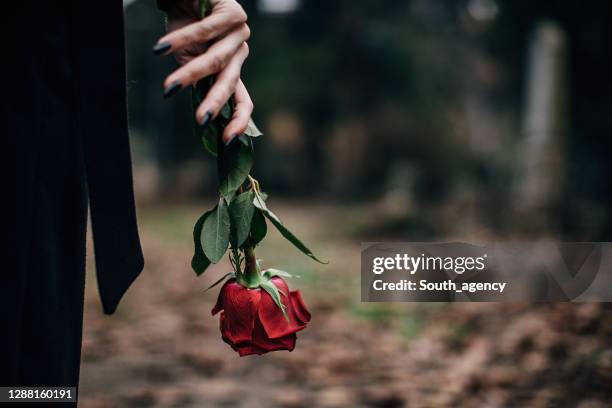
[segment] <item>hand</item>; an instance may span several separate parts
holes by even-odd
[[[241,6],[234,0],[211,0],[212,12],[202,20],[199,16],[198,0],[176,0],[169,2],[167,26],[168,34],[161,38],[153,49],[156,54],[173,54],[181,66],[167,77],[164,82],[164,97],[170,97],[181,89],[211,75],[216,75],[215,82],[196,111],[196,121],[204,126],[212,118],[216,117],[223,106],[233,94],[235,103],[233,117],[225,129],[223,139],[227,144],[235,136],[244,132],[253,109],[253,104],[245,86],[240,79],[242,65],[248,55],[249,50],[246,42],[251,34],[246,24],[247,16]]]

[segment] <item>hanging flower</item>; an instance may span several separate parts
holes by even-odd
[[[266,205],[267,194],[261,191],[259,182],[250,174],[254,161],[254,140],[263,135],[251,118],[243,133],[227,146],[223,140],[223,134],[233,115],[235,101],[231,97],[214,118],[198,125],[196,131],[206,151],[217,159],[219,186],[219,199],[214,208],[203,213],[195,223],[193,232],[194,252],[191,263],[192,268],[198,276],[204,274],[211,264],[217,264],[228,251],[233,270],[216,281],[209,289],[225,282],[211,314],[220,313],[220,327],[223,340],[242,356],[254,354],[260,355],[275,350],[294,350],[297,332],[305,328],[311,317],[298,291],[290,292],[286,283],[282,278],[292,278],[288,272],[270,268],[262,271],[254,251],[266,236],[269,223],[298,250],[315,261],[324,264],[329,263],[318,258]],[[197,109],[205,98],[214,82],[214,76],[198,81],[192,88],[193,108]],[[201,18],[209,14],[213,3],[209,0],[198,0]]]
[[[220,328],[223,340],[227,343],[242,356],[254,354],[260,355],[271,351],[282,350],[292,351],[295,346],[297,332],[305,328],[311,317],[298,291],[289,291],[287,284],[282,278],[275,276],[267,281],[276,287],[282,306],[282,310],[265,288],[259,288],[249,289],[240,284],[234,279],[230,279],[223,285],[216,304],[212,311],[213,316],[220,312]]]

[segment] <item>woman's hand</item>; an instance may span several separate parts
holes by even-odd
[[[234,95],[235,106],[233,117],[225,129],[223,139],[227,144],[235,136],[244,132],[253,109],[253,104],[245,87],[240,79],[241,67],[249,52],[246,42],[251,34],[246,24],[247,16],[241,6],[234,0],[211,0],[212,12],[204,19],[199,18],[199,0],[176,0],[167,2],[167,33],[152,49],[158,55],[172,53],[181,66],[167,77],[164,82],[164,97],[170,97],[183,88],[211,75],[216,75],[216,80],[196,112],[196,120],[203,125],[216,116],[230,97]]]

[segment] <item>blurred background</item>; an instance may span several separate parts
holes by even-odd
[[[394,1],[242,0],[252,32],[243,78],[255,103],[254,119],[265,134],[255,144],[256,159],[253,173],[271,196],[269,206],[330,265],[317,265],[296,251],[273,231],[257,252],[266,265],[302,275],[289,286],[300,289],[314,317],[309,327],[298,335],[297,350],[241,359],[220,338],[217,319],[209,314],[219,290],[203,291],[231,268],[226,261],[212,267],[199,279],[190,271],[193,223],[216,199],[216,165],[195,136],[189,91],[164,101],[161,83],[174,66],[172,58],[153,57],[150,48],[164,32],[163,16],[151,0],[124,0],[128,46],[129,108],[139,220],[147,268],[113,318],[101,315],[93,267],[89,266],[80,397],[83,407],[398,407],[461,406],[606,407],[612,405],[612,314],[608,304],[362,304],[359,300],[359,243],[366,241],[460,241],[478,243],[515,240],[612,241],[611,197],[612,91],[612,2],[594,0],[580,4],[568,1],[484,0]]]

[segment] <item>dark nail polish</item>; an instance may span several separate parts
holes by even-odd
[[[179,81],[173,81],[169,86],[164,89],[164,93],[163,94],[164,98],[168,98],[174,95],[183,88]]]
[[[163,54],[171,48],[171,44],[167,42],[162,42],[153,46],[152,50],[155,55],[159,55]]]
[[[233,135],[232,138],[224,142],[224,143],[226,147],[230,145],[239,135],[235,134],[237,135]]]
[[[204,115],[200,123],[201,126],[203,126],[207,125],[212,116],[212,113],[209,111],[207,111]]]

